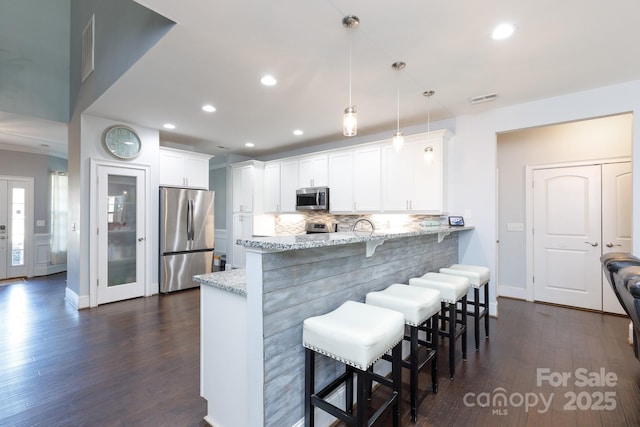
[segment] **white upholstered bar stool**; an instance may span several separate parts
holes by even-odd
[[[489,339],[489,319],[488,312],[490,271],[489,268],[481,266],[460,264],[454,264],[449,267],[439,269],[440,273],[465,277],[469,279],[470,286],[474,289],[474,301],[467,303],[473,306],[473,310],[467,313],[474,317],[474,328],[475,346],[477,352],[479,348],[480,322],[484,317],[485,339]],[[480,289],[484,287],[484,301],[480,301]]]
[[[433,289],[440,291],[441,303],[441,314],[440,318],[443,325],[448,322],[448,329],[439,329],[439,335],[449,339],[449,358],[450,378],[453,379],[455,375],[455,341],[461,335],[462,358],[466,361],[467,353],[467,346],[466,341],[467,333],[466,329],[467,319],[467,294],[469,287],[469,280],[463,277],[432,272],[430,272],[420,277],[409,279],[409,285]],[[457,304],[459,301],[462,306],[461,315],[458,319],[457,312]]]
[[[311,317],[304,320],[302,342],[305,349],[305,427],[314,427],[314,408],[317,407],[343,421],[349,426],[362,427],[371,425],[391,407],[394,427],[399,426],[399,407],[401,384],[401,343],[403,339],[405,322],[402,313],[397,311],[353,301],[347,301],[334,310],[323,315]],[[315,362],[316,352],[334,359],[345,364],[345,372],[319,391],[315,392]],[[370,420],[367,416],[368,385],[373,380],[391,389],[388,398],[374,414]],[[391,380],[368,369],[386,353],[392,350],[392,367]],[[339,408],[323,399],[343,384],[345,384],[345,410]],[[357,375],[357,407],[355,416],[352,411],[353,403],[353,373]]]
[[[438,315],[440,310],[440,292],[436,290],[403,284],[393,284],[382,291],[370,292],[366,296],[364,301],[368,304],[395,310],[403,314],[405,323],[409,328],[410,335],[403,338],[410,342],[410,353],[408,361],[403,360],[402,366],[410,370],[410,410],[412,422],[416,422],[417,412],[417,401],[418,371],[431,360],[432,391],[436,394],[438,385],[437,374]],[[426,356],[423,360],[419,360],[419,354],[420,346],[424,346],[427,351]],[[426,335],[424,340],[419,339],[419,330],[424,330]]]

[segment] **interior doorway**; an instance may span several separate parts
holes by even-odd
[[[613,250],[627,252],[631,251],[631,162],[617,162],[564,167],[538,168],[533,170],[533,278],[534,300],[615,313],[624,313],[601,271],[600,258],[602,254]]]
[[[33,222],[33,178],[14,177],[2,176],[0,180],[0,280],[17,277],[26,277],[30,275],[29,271]]]
[[[497,134],[497,142],[498,190],[496,200],[498,205],[497,222],[498,259],[499,263],[496,268],[497,295],[528,300],[534,300],[533,281],[533,237],[531,233],[533,217],[533,192],[531,187],[532,177],[528,175],[535,168],[543,168],[629,161],[631,156],[633,127],[633,115],[629,113],[617,115],[511,131]],[[608,242],[600,241],[598,248],[602,248]],[[612,247],[617,250],[622,247]],[[606,159],[601,161],[593,159]]]

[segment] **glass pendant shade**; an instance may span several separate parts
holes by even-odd
[[[357,112],[355,106],[350,106],[352,107],[348,107],[344,110],[343,123],[343,136],[357,136]]]
[[[398,130],[394,134],[392,140],[392,144],[394,148],[396,151],[400,151],[402,148],[404,144],[404,138],[402,132]]]

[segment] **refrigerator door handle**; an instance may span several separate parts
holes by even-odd
[[[189,200],[190,211],[189,214],[188,236],[189,240],[193,241],[195,236],[194,225],[194,208],[195,210],[194,202],[193,200]]]
[[[187,205],[186,226],[186,233],[187,241],[191,240],[191,225],[192,227],[191,220],[192,217],[191,212],[191,200],[187,200]]]

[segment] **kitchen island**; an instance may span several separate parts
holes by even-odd
[[[245,269],[194,276],[201,284],[201,394],[208,402],[207,421],[216,427],[245,426],[303,426],[304,401],[304,351],[302,345],[302,323],[305,318],[331,311],[347,300],[364,301],[365,293],[382,289],[393,283],[407,283],[409,278],[458,262],[458,232],[470,230],[474,227],[432,227],[416,230],[335,233],[255,238],[236,242],[247,249]],[[331,359],[322,360],[316,374],[316,383],[320,387],[334,377],[341,366]],[[316,418],[316,426],[329,425],[332,419],[327,416]]]

